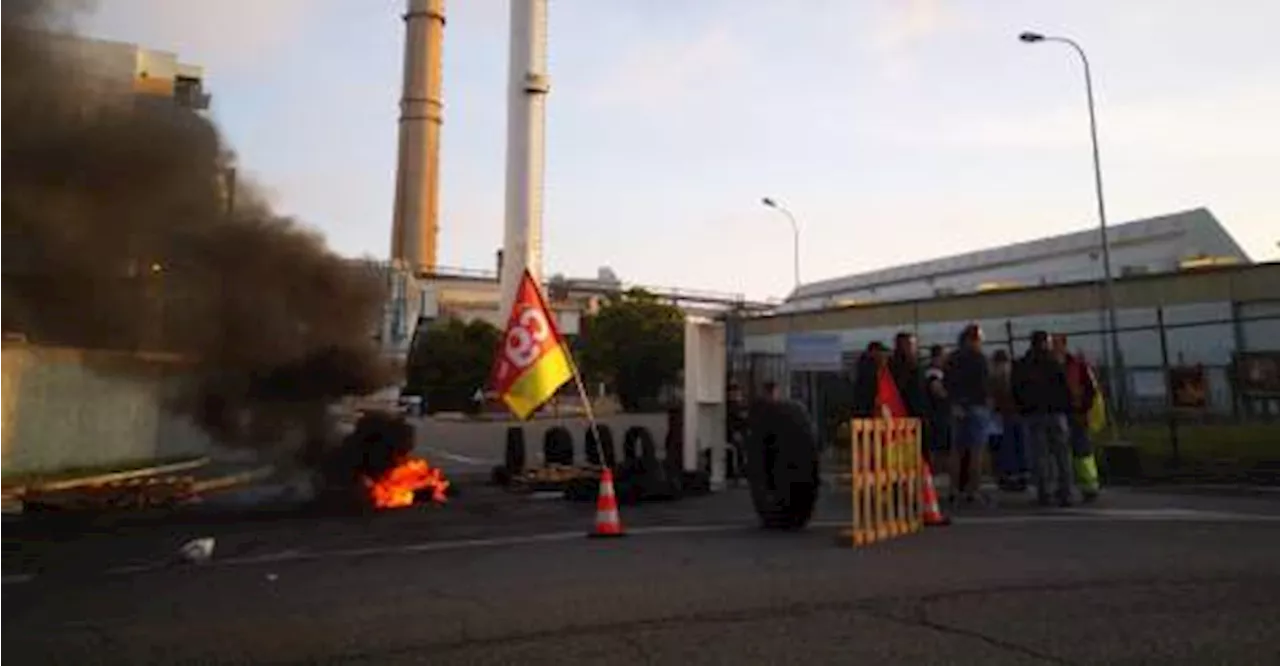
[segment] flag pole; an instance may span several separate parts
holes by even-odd
[[[603,444],[600,440],[600,432],[594,414],[590,399],[585,388],[577,363],[568,347],[567,341],[561,341],[561,347],[568,361],[573,377],[588,420],[590,429],[597,442],[597,447],[600,452],[602,462],[607,463],[604,459]],[[605,467],[612,467],[605,463]]]

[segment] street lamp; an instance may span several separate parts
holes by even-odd
[[[773,199],[769,197],[763,197],[760,202],[765,206],[777,210],[785,215],[791,224],[793,231],[793,267],[795,288],[798,290],[801,284],[800,277],[799,233],[799,226],[797,221],[793,214],[786,208],[778,203]]]
[[[1113,401],[1118,400],[1119,395],[1115,387],[1124,385],[1119,383],[1122,364],[1118,339],[1116,310],[1113,288],[1113,280],[1100,161],[1096,119],[1090,63],[1082,47],[1069,37],[1049,36],[1033,32],[1023,32],[1018,37],[1023,43],[1056,42],[1066,44],[1074,50],[1082,61],[1090,125],[1095,190],[1099,220],[1104,274],[1103,297],[1107,318],[1106,334],[1109,342],[1110,387]],[[1115,413],[1110,419],[1112,438],[1116,438]],[[1109,346],[1104,344],[1104,351]]]

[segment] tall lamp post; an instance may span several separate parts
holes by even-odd
[[[778,203],[773,199],[769,197],[763,197],[760,202],[765,206],[774,209],[785,215],[791,225],[793,232],[793,263],[794,285],[797,290],[800,285],[800,261],[799,246],[800,234],[798,222],[792,213],[786,208]]]
[[[800,259],[799,248],[800,234],[798,222],[790,211],[770,197],[763,197],[760,202],[765,206],[779,211],[788,219],[793,231],[793,260],[794,294],[798,296],[798,291],[801,283],[800,272]],[[789,399],[793,394],[793,373],[788,355],[789,350],[784,353],[787,393]],[[792,315],[787,315],[787,341],[786,345],[790,345],[791,329],[793,321]]]
[[[1103,299],[1107,317],[1106,334],[1109,344],[1102,345],[1108,357],[1110,390],[1113,408],[1119,401],[1118,386],[1123,387],[1122,365],[1117,329],[1117,319],[1113,287],[1113,280],[1100,159],[1093,87],[1089,60],[1081,46],[1069,37],[1049,36],[1033,32],[1024,32],[1019,35],[1020,41],[1030,44],[1045,42],[1056,42],[1069,45],[1082,61],[1089,117],[1096,198],[1099,221],[1104,279],[1103,284]],[[1112,440],[1119,438],[1115,421],[1115,409],[1109,419]]]

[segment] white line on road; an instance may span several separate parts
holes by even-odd
[[[1280,494],[1280,486],[1249,485],[1229,484],[1187,484],[1170,487],[1169,490],[1174,492],[1186,490],[1199,491],[1229,492],[1271,494]]]
[[[422,553],[515,546],[585,539],[586,530],[557,532],[520,536],[428,542],[413,544],[313,552],[290,551],[264,556],[241,557],[214,561],[211,565],[233,566],[286,561],[363,557],[380,555]],[[1180,509],[1127,510],[1116,509],[1083,509],[1053,514],[1039,514],[1016,516],[970,516],[957,519],[956,525],[1008,524],[1053,522],[1072,523],[1099,522],[1169,522],[1192,521],[1245,522],[1280,522],[1280,516]],[[758,529],[754,522],[690,525],[654,526],[628,529],[628,536],[643,536],[683,534],[705,534],[721,532],[746,531]],[[846,527],[848,521],[813,521],[810,526],[818,528]]]
[[[410,554],[507,547],[578,540],[586,540],[586,529],[507,537],[482,538],[324,551],[289,550],[263,554],[214,560],[196,567],[223,567],[366,557],[383,555]],[[1037,524],[1049,523],[1150,522],[1280,523],[1280,516],[1272,515],[1171,508],[1161,509],[1100,509],[1064,509],[1053,512],[1018,515],[966,516],[958,517],[952,529],[973,525]],[[628,529],[627,534],[633,536],[648,536],[686,534],[704,534],[758,530],[757,524],[752,520],[738,523],[718,523],[691,525],[651,526]],[[169,561],[118,567],[106,570],[108,575],[124,575],[151,572],[174,567]],[[849,526],[849,521],[822,520],[809,523],[812,528],[839,528]],[[4,584],[29,582],[34,579],[33,575],[5,575]]]
[[[7,575],[3,575],[2,581],[3,585],[27,583],[35,579],[35,576],[30,574],[23,574]]]
[[[1058,523],[1107,522],[1209,522],[1280,523],[1280,515],[1258,514],[1188,509],[1168,508],[1164,509],[1057,509],[1051,513],[993,516],[969,515],[956,518],[956,525],[985,524],[1030,524],[1051,522]]]
[[[500,463],[501,461],[490,458],[479,458],[458,454],[438,448],[430,447],[418,447],[423,449],[432,455],[456,462],[470,465],[483,466],[492,466]]]

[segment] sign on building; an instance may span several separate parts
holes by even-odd
[[[787,363],[791,371],[830,372],[837,372],[841,370],[841,348],[840,335],[833,333],[791,333],[786,336],[786,355]]]

